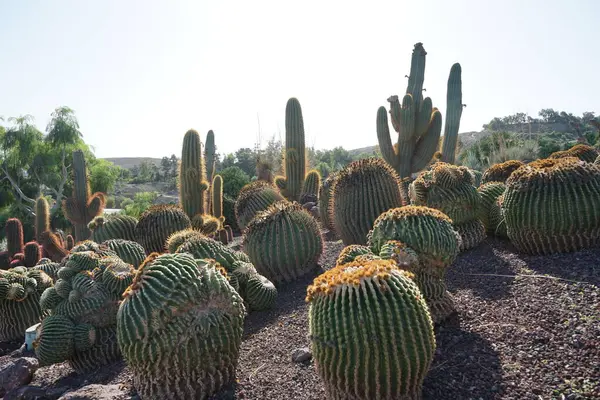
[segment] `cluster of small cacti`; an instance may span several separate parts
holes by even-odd
[[[5,230],[7,245],[7,250],[0,253],[0,270],[4,270],[22,266],[30,268],[36,265],[43,256],[44,251],[38,242],[34,241],[23,243],[24,237],[22,222],[16,218],[10,218],[6,221]]]
[[[66,361],[77,371],[88,371],[120,358],[120,352],[116,338],[116,316],[122,295],[133,280],[135,271],[133,266],[123,261],[107,247],[90,241],[85,241],[74,247],[73,251],[63,259],[57,273],[58,278],[53,286],[44,291],[39,302],[42,310],[50,311],[51,315],[45,318],[38,329],[37,337],[34,347],[41,366]]]
[[[218,270],[214,261],[198,260],[187,254],[165,254],[151,256],[140,269],[127,293],[118,313],[118,343],[133,375],[135,388],[141,397],[146,399],[206,399],[224,386],[234,382],[240,348],[246,311],[240,296],[228,282],[225,276]]]
[[[485,227],[478,215],[481,197],[474,185],[473,176],[469,169],[465,167],[460,167],[437,161],[430,169],[419,174],[418,178],[411,184],[409,191],[412,205],[425,206],[440,210],[452,220],[454,228],[461,235],[461,250],[469,249],[478,245],[486,236]]]
[[[0,342],[5,342],[23,339],[26,329],[39,322],[46,313],[40,308],[40,297],[45,290],[52,286],[53,282],[51,277],[41,270],[37,269],[22,267],[17,267],[7,270],[0,270]]]

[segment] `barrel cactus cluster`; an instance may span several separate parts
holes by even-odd
[[[409,191],[412,205],[425,206],[440,210],[452,220],[454,229],[458,231],[461,237],[461,250],[469,249],[478,245],[485,237],[485,228],[478,216],[479,209],[481,201],[481,197],[474,185],[473,176],[468,168],[456,166],[438,161],[429,170],[422,172],[412,184]]]
[[[37,338],[34,347],[41,366],[67,361],[76,371],[83,372],[89,371],[116,360],[120,358],[120,352],[116,337],[116,316],[122,295],[133,280],[135,271],[132,265],[126,263],[107,247],[90,242],[83,242],[61,262],[55,284],[44,291],[39,302],[41,309],[50,313],[38,328]]]
[[[188,254],[151,255],[141,268],[126,293],[117,315],[118,325],[117,339],[124,357],[133,374],[134,386],[142,399],[206,399],[226,385],[234,382],[241,342],[246,311],[241,297],[218,270],[214,261],[198,260]]]

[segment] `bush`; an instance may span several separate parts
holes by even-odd
[[[134,199],[130,203],[125,200],[121,203],[122,207],[125,204],[124,208],[122,212],[123,214],[131,216],[139,220],[140,215],[153,204],[154,200],[158,197],[158,192],[142,192],[140,193],[136,193]]]
[[[240,191],[244,186],[250,182],[250,177],[240,168],[235,166],[231,166],[224,169],[217,173],[223,178],[223,193],[231,198],[236,199]]]

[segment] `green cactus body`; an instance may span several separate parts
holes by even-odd
[[[52,286],[52,278],[40,270],[28,269],[22,267],[6,270],[0,270],[0,342],[6,342],[18,340],[23,340],[26,329],[39,322],[46,313],[42,311],[39,304],[40,298],[45,289]]]
[[[73,183],[73,196],[68,198],[63,201],[63,212],[73,225],[75,232],[75,236],[78,241],[86,240],[90,237],[91,233],[87,225],[95,217],[102,214],[105,206],[106,199],[104,194],[99,192],[91,194],[87,168],[83,152],[80,150],[73,151],[73,170],[74,174]]]
[[[426,53],[421,43],[416,43],[413,52],[408,87],[405,95],[400,103],[397,95],[389,97],[391,120],[393,127],[398,134],[397,144],[393,145],[390,136],[386,107],[379,107],[377,114],[377,134],[379,146],[384,159],[398,174],[401,179],[410,178],[412,174],[421,170],[429,164],[438,147],[442,124],[442,117],[438,109],[432,106],[432,102],[430,98],[423,99],[422,92],[423,88]]]
[[[37,242],[27,242],[24,247],[24,266],[29,268],[35,266],[39,261],[42,257],[42,252],[40,247]]]
[[[40,241],[42,232],[51,230],[50,219],[50,214],[49,205],[47,201],[44,197],[40,197],[36,200],[35,207],[35,227],[36,237],[38,241]]]
[[[570,157],[575,157],[585,162],[594,163],[599,156],[599,151],[593,147],[583,144],[578,144],[567,150],[563,151],[559,151],[551,154],[548,158],[551,159],[556,159]]]
[[[244,234],[243,243],[244,250],[259,273],[265,276],[276,284],[293,281],[300,277],[315,271],[319,259],[323,250],[323,241],[318,224],[314,218],[297,203],[282,201],[274,204],[265,211],[258,214],[249,224]]]
[[[411,268],[411,272],[415,272],[415,279],[429,306],[432,317],[435,323],[439,323],[455,312],[452,298],[446,289],[444,278],[446,270],[454,261],[459,251],[460,237],[453,227],[452,222],[448,216],[438,210],[427,207],[417,206],[406,206],[389,210],[378,217],[368,237],[369,246],[374,254],[381,254],[384,247],[389,241],[399,241],[417,254],[419,263]]]
[[[506,188],[505,184],[501,182],[489,182],[482,185],[477,189],[481,197],[481,201],[479,207],[478,216],[484,225],[487,233],[496,236],[502,232],[498,230],[499,223],[497,213],[500,212],[497,201],[504,192]]]
[[[67,235],[66,240],[66,250],[70,251],[75,245],[75,242],[73,236],[69,235]]]
[[[134,268],[138,268],[142,264],[146,257],[145,251],[142,245],[136,242],[127,240],[119,239],[112,239],[101,243],[106,246],[117,254],[120,259],[127,263],[132,265]]]
[[[242,261],[236,261],[233,266],[232,271],[229,275],[234,278],[238,285],[237,290],[245,301],[247,308],[253,311],[260,311],[270,309],[275,305],[278,293],[273,283],[263,276],[259,274],[251,263]]]
[[[319,189],[321,184],[321,177],[320,173],[316,170],[312,170],[307,173],[305,178],[303,186],[299,199],[300,204],[304,204],[310,201],[318,202]]]
[[[284,164],[285,168],[285,179],[279,178],[277,184],[286,198],[291,201],[299,201],[304,182],[306,171],[305,138],[302,111],[299,101],[295,98],[290,98],[286,105],[286,115],[285,119],[286,135]]]
[[[358,400],[383,399],[420,399],[423,382],[431,365],[436,346],[432,320],[427,306],[419,289],[411,279],[411,274],[396,268],[392,261],[376,260],[368,260],[337,266],[318,277],[308,289],[309,315],[309,327],[313,355],[318,373],[323,381],[327,399],[354,399]]]
[[[209,130],[206,137],[205,146],[205,154],[207,177],[209,180],[213,180],[215,170],[216,154],[216,149],[214,132],[211,130]]]
[[[91,239],[99,243],[114,239],[121,239],[131,241],[135,241],[135,228],[138,222],[134,217],[118,214],[113,214],[106,216],[99,216],[95,218],[88,224],[88,228],[92,231]]]
[[[440,210],[452,220],[456,230],[461,234],[461,250],[465,250],[476,246],[485,239],[485,227],[478,217],[481,200],[481,196],[473,185],[473,176],[468,168],[455,166],[447,163],[437,162],[427,171],[422,172],[416,180],[411,184],[410,193],[412,204],[418,206],[425,206]]]
[[[176,253],[188,253],[193,255],[197,259],[214,259],[229,273],[234,270],[234,263],[237,261],[246,261],[239,258],[236,252],[219,242],[203,235],[199,235],[197,236],[190,236],[177,248]]]
[[[478,187],[481,185],[482,175],[483,175],[480,171],[476,170],[470,170],[471,174],[473,177],[473,186],[477,188]]]
[[[165,244],[170,235],[174,233],[191,227],[191,221],[184,211],[180,207],[173,205],[155,205],[150,207],[142,214],[136,227],[136,241],[142,245],[145,249],[147,254],[154,252],[161,253],[165,251]]]
[[[455,63],[451,69],[448,81],[447,96],[447,104],[445,126],[444,131],[441,161],[452,164],[454,164],[458,138],[461,117],[463,108],[462,97],[461,64]]]
[[[20,220],[16,218],[9,218],[6,222],[5,228],[7,245],[7,250],[9,253],[10,257],[14,257],[15,254],[19,253],[23,253],[24,249],[24,237],[22,224]]]
[[[58,278],[57,273],[60,268],[60,264],[52,261],[47,258],[41,258],[38,262],[32,269],[36,270],[40,270],[47,274],[52,280],[54,283]]]
[[[333,220],[332,211],[331,204],[332,191],[335,181],[338,175],[338,171],[330,173],[328,177],[324,180],[319,190],[319,214],[322,226],[332,231],[335,231]]]
[[[348,263],[354,261],[358,257],[364,255],[368,255],[373,254],[371,250],[368,246],[362,245],[349,245],[344,248],[340,253],[336,261],[336,266]]]
[[[143,399],[206,399],[228,384],[234,382],[243,330],[243,324],[246,312],[242,299],[217,269],[213,261],[196,260],[188,254],[164,254],[146,262],[137,275],[118,312],[118,342],[134,378],[134,386]]]
[[[502,213],[506,222],[508,236],[512,243],[522,252],[541,255],[576,251],[580,249],[600,245],[600,167],[572,157],[566,158],[537,160],[514,171],[506,183],[506,188],[502,202]]]
[[[523,162],[516,160],[510,160],[505,162],[493,165],[484,172],[481,181],[482,185],[483,184],[491,182],[498,182],[505,183],[512,173],[513,172],[525,164]]]
[[[128,286],[132,283],[135,271],[133,267],[119,258],[106,246],[87,241],[75,247],[73,252],[61,262],[55,285],[45,290],[40,299],[40,305],[43,309],[51,312],[51,316],[44,319],[39,329],[35,350],[41,365],[46,365],[67,361],[77,372],[86,372],[121,358],[116,338],[116,317],[122,294]]]
[[[264,181],[255,181],[243,187],[239,194],[235,204],[235,214],[238,225],[243,231],[257,213],[267,209],[271,205],[278,201],[284,200],[284,198],[276,187]]]
[[[179,194],[181,207],[190,220],[199,214],[205,214],[206,206],[206,200],[205,193],[208,189],[209,185],[206,179],[206,171],[202,153],[200,137],[197,131],[193,130],[188,130],[184,137],[182,149],[182,156],[179,171]]]
[[[399,207],[402,203],[398,177],[394,170],[381,159],[371,158],[354,161],[342,169],[336,179],[332,189],[331,206],[335,231],[341,238],[345,245],[354,244],[366,244],[366,237],[376,218],[382,213],[392,208]]]
[[[225,221],[223,214],[223,180],[220,175],[216,175],[212,181],[211,198],[211,211],[212,215],[223,222]]]
[[[177,250],[180,246],[191,238],[194,237],[201,236],[199,237],[205,236],[200,232],[196,230],[192,229],[186,229],[174,233],[167,239],[166,244],[167,251],[172,254],[177,252]]]

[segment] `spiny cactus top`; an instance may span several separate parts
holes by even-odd
[[[537,160],[516,170],[506,182],[506,188],[501,205],[507,228],[509,238],[519,250],[534,254],[545,254],[574,251],[600,244],[600,167],[573,157]]]
[[[186,214],[180,207],[173,205],[155,205],[150,207],[142,214],[136,227],[136,241],[142,245],[146,250],[147,255],[153,252],[161,253],[165,251],[165,245],[166,241],[170,235],[178,231],[190,228],[191,224],[190,218]]]
[[[169,253],[176,253],[178,248],[189,239],[193,237],[200,236],[205,236],[200,232],[193,229],[183,229],[185,230],[178,231],[174,233],[167,239],[166,244],[166,248]]]
[[[243,323],[246,311],[242,299],[217,269],[214,261],[195,260],[190,254],[152,254],[141,267],[118,312],[118,341],[126,360],[134,375],[134,385],[142,398],[155,399],[206,399],[234,379],[243,330]]]
[[[583,144],[578,144],[567,150],[563,151],[559,151],[551,154],[548,158],[552,159],[556,159],[568,157],[575,157],[581,160],[586,162],[593,163],[599,155],[599,151],[593,147]]]
[[[422,383],[430,367],[436,347],[432,320],[422,294],[412,279],[411,273],[397,269],[392,261],[378,260],[368,260],[363,262],[353,262],[337,266],[316,278],[307,291],[307,299],[310,303],[309,326],[313,353],[318,373],[323,380],[328,399],[420,399]]]
[[[500,182],[504,183],[509,177],[513,172],[525,164],[521,161],[517,160],[510,160],[505,162],[493,165],[485,171],[482,177],[481,183],[484,184],[490,182]]]
[[[335,230],[340,236],[344,244],[366,244],[366,235],[372,227],[375,220],[381,213],[395,207],[399,207],[402,203],[398,176],[394,170],[381,159],[373,158],[359,160],[351,163],[342,169],[336,179],[332,190],[331,205]]]
[[[239,194],[235,204],[235,213],[238,224],[242,230],[246,227],[258,212],[266,210],[270,205],[278,201],[285,200],[279,191],[274,185],[264,181],[255,181],[243,187]]]
[[[318,224],[314,218],[296,202],[280,201],[272,205],[265,211],[258,214],[249,224],[244,234],[243,243],[244,250],[258,271],[260,273],[275,283],[290,282],[315,270],[323,249],[323,241]]]
[[[100,243],[113,239],[121,239],[131,241],[135,241],[135,228],[138,222],[134,217],[118,214],[114,214],[107,216],[99,216],[95,218],[88,224],[88,228],[93,232],[91,237],[95,242]]]
[[[18,267],[7,270],[0,270],[0,342],[18,340],[22,340],[26,329],[40,321],[44,314],[39,305],[40,296],[46,288],[51,287],[53,282],[50,276],[40,270]]]

